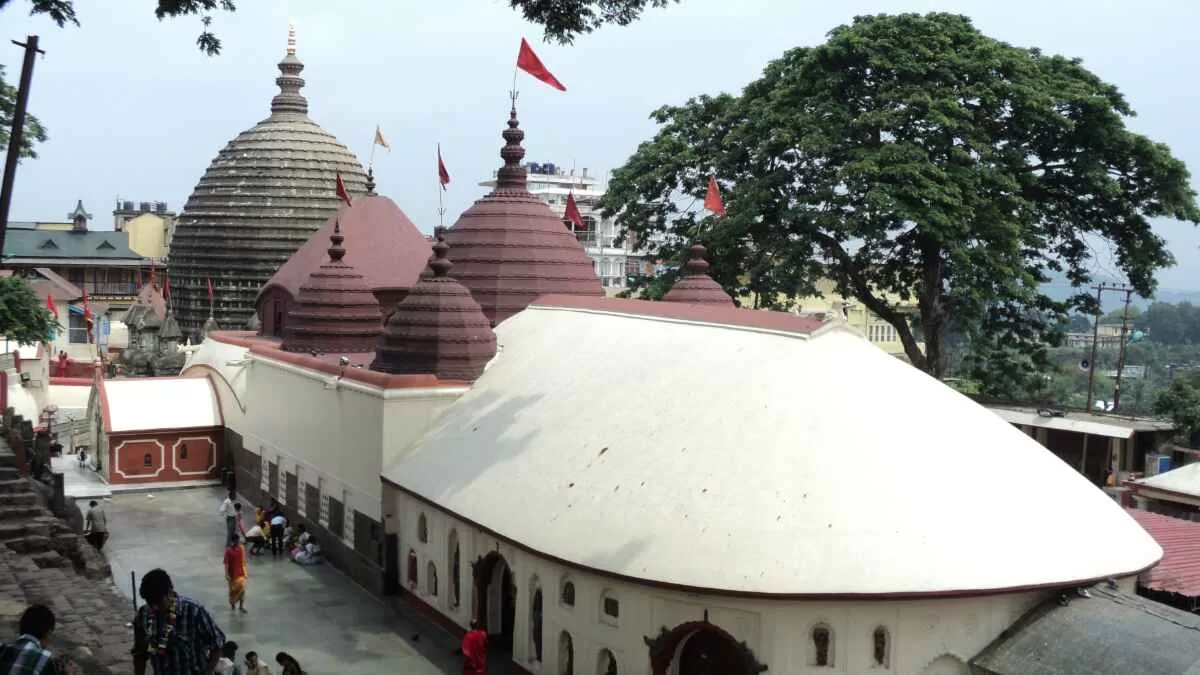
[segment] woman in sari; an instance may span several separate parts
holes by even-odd
[[[463,671],[464,675],[487,675],[487,632],[481,628],[478,620],[471,620],[470,629],[462,639],[461,650],[464,658]]]
[[[229,593],[228,597],[231,610],[236,608],[245,614],[244,600],[248,575],[244,549],[235,536],[230,538],[224,556],[224,564]]]

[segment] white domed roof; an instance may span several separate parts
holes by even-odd
[[[666,303],[559,297],[546,298],[496,327],[502,351],[472,389],[446,411],[431,431],[384,471],[386,481],[538,553],[601,572],[666,584],[739,593],[819,596],[968,594],[1071,584],[1140,572],[1161,558],[1161,549],[1115,502],[1047,450],[993,413],[844,329],[833,328],[810,335],[789,331],[785,315],[727,308],[696,308],[693,317]]]

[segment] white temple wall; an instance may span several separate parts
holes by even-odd
[[[977,597],[918,600],[840,601],[768,600],[688,593],[587,573],[530,553],[467,524],[385,482],[383,510],[389,531],[400,534],[400,583],[426,603],[464,629],[472,617],[473,577],[471,563],[497,550],[511,568],[516,589],[514,660],[532,673],[559,675],[560,635],[564,630],[570,635],[574,653],[574,673],[604,675],[598,664],[601,649],[610,650],[619,663],[618,672],[647,675],[651,672],[645,639],[687,622],[707,620],[746,644],[773,673],[888,673],[923,675],[930,664],[947,654],[936,667],[972,658],[1048,594],[1032,592]],[[543,591],[543,643],[541,663],[534,658],[530,611],[535,582]],[[820,624],[832,630],[831,666],[816,667],[812,631]],[[461,601],[456,608],[451,603],[450,546],[451,531],[460,543]],[[874,664],[874,631],[882,626],[888,634],[886,666]],[[610,594],[620,602],[617,620],[603,614],[603,595]],[[409,550],[417,555],[418,580],[414,588],[407,580]],[[575,605],[567,606],[561,600],[562,584],[568,580],[575,585]],[[430,561],[438,574],[437,595],[431,594],[427,576]],[[418,541],[418,520],[425,514],[429,541]]]

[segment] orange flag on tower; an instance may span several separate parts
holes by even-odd
[[[345,202],[347,206],[351,206],[351,200],[339,171],[336,175],[336,193],[339,198]]]
[[[585,229],[584,223],[580,212],[573,196],[573,192],[569,192],[564,213],[564,217],[575,225],[579,229]]]
[[[522,38],[517,61],[517,67],[543,82],[561,91],[566,91],[566,87],[547,69],[525,39]]]
[[[438,143],[437,152],[439,183],[443,190],[446,190],[446,186],[450,183],[451,179],[443,160],[440,150],[440,145]]]
[[[84,288],[82,297],[83,307],[83,313],[87,334],[87,342],[92,344],[93,317],[86,289]]]
[[[726,216],[726,211],[719,188],[714,176],[710,176],[708,184],[707,191],[704,201],[704,207],[711,212],[717,215]]]

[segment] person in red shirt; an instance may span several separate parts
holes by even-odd
[[[462,639],[461,648],[464,658],[463,675],[486,675],[487,669],[487,632],[481,628],[477,620],[471,620],[470,629]]]
[[[236,606],[242,613],[246,613],[244,606],[244,600],[248,575],[245,557],[244,549],[235,535],[229,539],[224,556],[225,573],[229,590],[228,599],[232,611]]]

